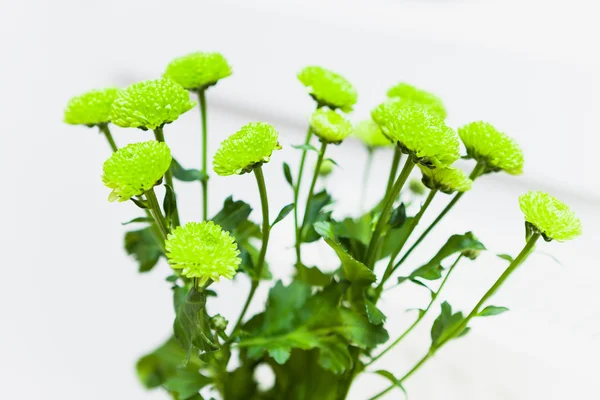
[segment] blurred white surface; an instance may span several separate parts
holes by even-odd
[[[234,74],[209,92],[211,153],[222,139],[250,120],[265,120],[278,126],[285,148],[265,169],[274,214],[292,198],[281,174],[281,161],[299,155],[289,146],[300,142],[312,105],[294,76],[306,64],[319,64],[341,72],[356,84],[361,98],[353,118],[365,118],[390,85],[402,80],[432,90],[446,100],[453,126],[477,119],[489,120],[521,142],[527,157],[526,175],[516,178],[499,175],[483,178],[412,259],[416,265],[438,248],[449,234],[473,230],[492,251],[475,263],[465,263],[449,283],[445,297],[457,308],[468,309],[506,265],[492,253],[516,253],[522,244],[522,219],[515,198],[528,189],[547,189],[570,204],[582,216],[586,235],[573,243],[540,245],[538,250],[556,255],[563,265],[538,252],[492,301],[511,308],[511,313],[475,322],[472,334],[443,350],[407,384],[411,399],[594,399],[598,395],[594,372],[600,351],[600,299],[596,288],[600,280],[596,250],[600,227],[597,151],[600,142],[596,118],[600,105],[598,5],[593,1],[345,1],[256,1],[251,3],[228,1],[2,1],[0,99],[4,144],[0,148],[4,182],[1,204],[4,211],[2,236],[3,266],[0,282],[0,399],[165,399],[161,392],[146,393],[138,385],[133,368],[136,358],[168,336],[172,318],[166,264],[141,277],[120,247],[124,228],[119,225],[137,212],[134,206],[108,203],[99,175],[109,148],[94,131],[61,124],[62,110],[69,97],[91,88],[157,77],[172,57],[196,50],[221,50],[234,66]],[[331,152],[342,168],[329,181],[339,207],[338,216],[355,211],[364,154],[357,144],[349,141]],[[198,166],[198,117],[196,109],[166,128],[167,139],[183,165]],[[252,178],[243,177],[211,179],[211,208],[214,212],[230,192],[258,207],[258,199]],[[384,303],[392,334],[414,318],[403,311],[427,301],[423,292],[407,290],[389,294]],[[403,346],[379,363],[400,375],[425,351],[428,340],[425,323]],[[282,278],[290,271],[291,219],[277,226],[268,258]],[[248,283],[243,279],[220,285],[221,296],[215,310],[233,319],[243,300]],[[199,218],[200,188],[192,184],[179,184],[180,198],[186,221]],[[383,151],[378,157],[370,185],[372,202],[383,186],[390,157]],[[355,384],[352,399],[362,400],[387,383],[367,374]],[[116,129],[118,144],[149,138],[146,132]],[[334,266],[336,260],[328,249],[317,245],[311,255]],[[252,308],[257,311],[263,306],[257,298]]]

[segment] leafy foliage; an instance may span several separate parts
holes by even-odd
[[[151,227],[147,227],[140,230],[126,232],[124,239],[124,246],[127,253],[135,258],[139,267],[139,272],[147,272],[153,269],[163,254],[163,252],[156,238],[155,237]]]
[[[431,348],[435,349],[446,341],[455,337],[460,337],[468,332],[468,328],[465,329],[458,333],[454,334],[455,331],[463,321],[464,319],[462,312],[452,313],[452,307],[449,303],[445,302],[441,306],[441,312],[433,324],[431,331],[431,337],[432,341]]]

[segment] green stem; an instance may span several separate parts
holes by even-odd
[[[262,231],[262,245],[255,276],[253,278],[250,290],[247,298],[229,339],[233,340],[235,332],[239,329],[258,287],[259,286],[264,267],[266,254],[270,233],[268,200],[262,167],[256,167],[254,171],[259,191],[263,218]]]
[[[433,229],[444,217],[454,206],[460,199],[464,194],[466,192],[457,192],[448,205],[446,206],[438,216],[419,237],[416,241],[409,249],[400,260],[394,267],[392,271],[393,272],[403,264],[404,262],[410,255],[428,235]],[[477,164],[471,173],[469,177],[473,181],[483,174],[486,167],[484,163],[477,163]]]
[[[386,198],[392,188],[394,182],[396,178],[397,173],[402,154],[401,149],[397,146],[395,146],[394,154],[391,168],[387,184],[384,198]]]
[[[389,220],[392,211],[393,205],[406,181],[415,165],[414,162],[410,156],[406,161],[398,178],[389,193],[387,194],[382,211],[370,241],[366,255],[367,267],[372,270],[374,265],[380,239]]]
[[[368,153],[363,175],[363,180],[361,189],[360,206],[361,213],[364,212],[366,197],[368,183],[373,160],[374,152],[374,148],[367,148]]]
[[[207,117],[207,112],[205,90],[203,89],[198,91],[198,95],[201,118],[202,132],[202,168],[205,178],[201,181],[203,197],[203,220],[208,220],[208,173],[207,162],[208,156],[207,154],[208,150]]]
[[[428,195],[424,203],[415,217],[411,220],[410,225],[406,234],[402,239],[394,252],[391,256],[381,281],[377,289],[380,294],[382,287],[392,274],[394,270],[394,262],[396,258],[401,251],[412,233],[420,221],[422,217],[434,198],[438,191],[436,190],[431,190]]]
[[[168,234],[168,230],[167,225],[159,204],[153,187],[145,192],[145,195],[152,214],[160,230],[161,235],[163,240],[166,240]]]
[[[320,168],[322,164],[327,146],[327,142],[322,142],[322,144],[317,160],[314,170],[313,176],[308,194],[303,220],[303,221],[299,228],[301,233],[304,228],[306,224],[306,220],[308,213],[313,197],[314,191],[319,174]],[[300,243],[298,243],[298,247],[300,247]],[[298,236],[301,237],[301,235]]]
[[[115,142],[108,126],[108,124],[101,124],[99,125],[98,126],[99,130],[103,133],[107,140],[113,152],[117,152],[118,148]]]
[[[301,240],[300,236],[301,234],[299,226],[298,205],[299,196],[304,167],[306,159],[307,151],[303,149],[300,163],[298,175],[296,183],[294,187],[294,219],[296,240],[295,245],[297,264],[301,264],[301,259],[300,244]],[[310,126],[309,126],[304,144],[306,145],[310,144],[310,141],[312,137],[312,130]]]
[[[421,312],[419,316],[412,325],[403,332],[396,340],[380,353],[369,362],[365,367],[367,367],[374,363],[404,339],[419,323],[426,315],[438,297],[440,293],[444,287],[449,277],[456,266],[462,257],[462,253],[452,265],[449,269],[446,275],[440,285],[437,291],[432,294],[431,299],[426,309]]]
[[[173,182],[173,178],[171,169],[169,168],[165,174],[165,178],[166,184],[170,186],[173,191],[175,190]],[[157,127],[154,131],[155,136],[157,141],[165,143],[163,128],[161,127]],[[176,204],[172,217],[174,226],[179,226],[180,222],[178,209]]]
[[[542,234],[536,233],[529,238],[529,239],[517,257],[516,257],[492,286],[482,297],[467,317],[463,319],[461,323],[455,328],[453,332],[433,348],[429,350],[427,354],[407,373],[399,380],[400,385],[414,373],[443,346],[449,341],[461,334],[468,325],[471,319],[479,314],[483,306],[498,290],[508,278],[527,258],[531,253],[537,241]],[[375,400],[391,390],[396,386],[392,385],[369,400]]]

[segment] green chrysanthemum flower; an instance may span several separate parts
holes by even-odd
[[[195,104],[189,97],[189,93],[180,85],[170,79],[162,79],[145,81],[133,84],[119,93],[112,106],[110,117],[111,122],[122,127],[132,127],[152,130],[174,121],[182,114],[193,108]]]
[[[221,79],[228,77],[232,74],[231,68],[224,57],[220,53],[212,52],[197,52],[180,57],[175,59],[168,65],[164,76],[171,79],[179,84],[186,89],[191,90],[200,90],[215,84]]]
[[[525,220],[534,226],[548,239],[553,239],[559,241],[564,241],[573,239],[582,234],[582,225],[580,220],[574,212],[564,203],[552,196],[546,193],[537,191],[531,191],[519,197],[520,207],[525,216]]]
[[[166,255],[172,269],[180,269],[182,274],[189,278],[198,278],[201,286],[209,279],[219,281],[221,277],[232,280],[241,261],[239,257],[240,253],[233,237],[219,226],[210,221],[198,223],[192,222],[176,228],[169,234],[165,243]]]
[[[403,106],[389,101],[381,104],[372,111],[372,118],[381,128],[383,133],[395,143],[404,151],[413,155],[418,163],[434,168],[449,166],[460,157],[460,144],[456,132],[445,124],[444,121],[427,113],[423,109]]]
[[[388,90],[387,95],[390,99],[395,99],[408,105],[421,107],[422,108],[432,115],[445,120],[447,114],[445,107],[441,99],[433,94],[405,83],[399,83]]]
[[[452,167],[430,169],[430,168],[419,166],[423,174],[422,181],[423,184],[430,189],[435,190],[439,190],[444,193],[450,194],[457,191],[460,192],[464,192],[470,190],[472,186],[472,180],[468,178],[462,170]]]
[[[100,90],[93,90],[71,99],[68,104],[64,112],[64,122],[75,125],[85,125],[90,126],[109,123],[110,121],[109,116],[112,105],[118,94],[121,89],[115,88],[108,88]]]
[[[345,112],[350,112],[357,101],[358,94],[352,84],[343,77],[338,74],[324,68],[316,66],[309,66],[300,71],[297,76],[301,83],[308,88],[310,94],[317,102],[321,106],[326,106],[332,109],[338,108]]]
[[[376,123],[371,120],[364,120],[354,126],[353,136],[357,138],[363,142],[367,147],[373,149],[377,147],[391,146],[392,143],[390,141],[382,132],[380,128]]]
[[[126,201],[134,196],[142,194],[156,185],[160,180],[169,168],[172,160],[170,149],[165,143],[154,141],[143,142],[130,144],[116,151],[109,159],[105,161],[103,168],[103,182],[108,188],[113,189],[109,197],[109,201]]]
[[[245,124],[240,130],[223,141],[220,145],[213,159],[213,169],[219,175],[224,176],[251,172],[253,168],[269,161],[273,151],[281,149],[278,139],[278,133],[272,125],[261,122]]]
[[[318,173],[319,173],[320,176],[325,177],[329,176],[333,171],[335,164],[332,160],[328,159],[324,159],[322,162]]]
[[[470,123],[458,129],[458,133],[467,150],[468,156],[480,162],[485,163],[488,172],[496,172],[502,170],[513,175],[518,175],[523,173],[524,158],[523,153],[519,145],[511,138],[500,132],[489,123],[479,121]]]
[[[353,126],[348,120],[338,113],[332,110],[321,108],[314,112],[311,118],[310,123],[311,128],[316,135],[324,142],[328,143],[339,144],[353,132]]]

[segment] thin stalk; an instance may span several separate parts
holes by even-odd
[[[415,165],[414,161],[409,157],[406,161],[398,178],[389,193],[387,194],[382,211],[372,236],[366,253],[367,267],[372,270],[374,265],[380,239],[391,215],[393,205],[401,190]]]
[[[461,334],[468,325],[471,319],[479,314],[483,306],[498,290],[508,278],[527,258],[531,253],[537,241],[542,234],[536,233],[529,238],[529,239],[517,257],[516,257],[492,286],[482,297],[473,309],[454,330],[454,331],[436,346],[435,349],[430,349],[426,355],[407,373],[399,380],[400,385],[413,374],[430,358],[442,347],[449,341]],[[374,400],[379,398],[394,388],[396,386],[392,385],[369,400]]]
[[[207,115],[207,111],[205,91],[204,89],[198,91],[198,95],[201,118],[202,132],[202,161],[201,159],[202,169],[205,179],[201,180],[203,200],[203,220],[208,220],[208,174],[207,161],[208,157],[207,152],[208,152]]]
[[[361,189],[360,206],[361,213],[364,212],[366,199],[367,187],[370,175],[371,167],[372,167],[374,152],[374,148],[367,148],[368,153],[364,169],[362,187]]]
[[[395,146],[394,154],[387,184],[384,198],[386,198],[391,189],[396,178],[398,169],[402,154],[401,149],[397,146]]]
[[[255,276],[252,281],[251,287],[241,313],[235,325],[229,340],[234,339],[234,333],[238,330],[242,323],[244,318],[259,285],[264,267],[266,254],[270,233],[268,200],[262,167],[256,167],[254,171],[259,191],[261,202],[261,209],[263,217],[262,232],[262,245]]]
[[[303,221],[299,228],[301,232],[306,224],[306,220],[308,213],[313,197],[314,191],[319,174],[320,168],[322,164],[327,146],[327,142],[323,142],[322,144],[314,170],[313,176],[310,187],[305,208],[304,216]],[[300,243],[298,243],[298,247],[300,247]]]
[[[157,127],[154,131],[155,136],[157,141],[161,142],[165,142],[164,133],[162,127]],[[166,182],[171,188],[171,189],[175,190],[173,183],[173,178],[171,169],[169,168],[165,174],[165,178]],[[179,214],[178,209],[176,204],[173,214],[172,219],[173,217],[173,224],[178,227],[180,224]]]
[[[150,207],[151,212],[160,230],[161,235],[164,240],[166,240],[168,232],[169,231],[167,227],[166,221],[163,215],[153,187],[145,192],[146,199],[148,200],[148,204]]]
[[[434,198],[438,191],[436,190],[431,190],[428,195],[424,203],[415,217],[411,221],[410,225],[406,234],[397,246],[396,250],[394,252],[391,256],[381,281],[377,288],[379,293],[386,282],[392,274],[394,269],[394,262],[399,253],[401,252],[408,239],[420,221],[422,217]]]
[[[115,142],[108,126],[108,124],[99,124],[101,125],[97,125],[102,134],[103,133],[107,140],[113,152],[117,152],[118,148]]]
[[[385,349],[364,366],[367,367],[371,365],[379,359],[399,343],[413,330],[426,315],[432,306],[435,302],[446,283],[449,277],[456,266],[461,259],[463,255],[459,255],[455,261],[449,269],[446,275],[440,285],[437,291],[432,294],[430,302],[427,306],[411,326],[406,329],[398,338]]]
[[[450,202],[442,211],[438,216],[419,237],[416,241],[409,249],[400,260],[394,267],[392,272],[399,268],[410,255],[419,245],[427,236],[433,229],[444,217],[454,206],[460,199],[464,194],[466,192],[458,192],[453,198]],[[485,171],[486,166],[482,163],[477,163],[477,164],[471,173],[469,178],[474,181]]]
[[[304,167],[306,159],[307,151],[303,149],[296,183],[294,186],[294,223],[296,239],[295,245],[297,264],[301,264],[301,260],[300,243],[301,239],[300,236],[301,234],[299,226],[298,205],[299,196]],[[312,130],[310,126],[309,126],[304,144],[306,145],[310,144],[310,141],[312,137]]]

